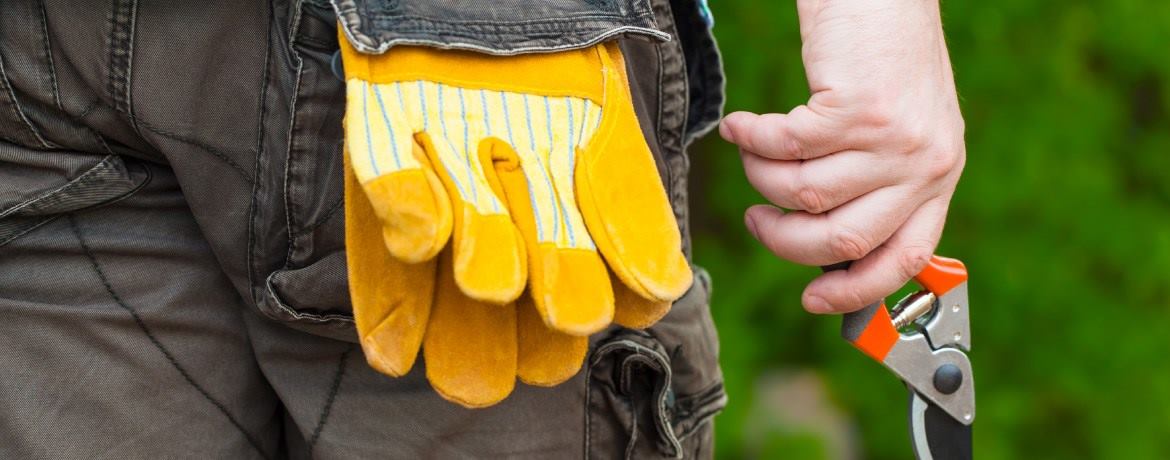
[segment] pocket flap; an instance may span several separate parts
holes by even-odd
[[[0,246],[8,243],[62,214],[106,204],[130,195],[147,183],[151,174],[140,165],[128,164],[114,154],[102,157],[66,152],[32,151],[0,143]]]
[[[259,309],[265,316],[299,330],[326,337],[356,343],[357,339],[346,280],[345,252],[335,252],[306,267],[274,271],[266,280],[267,295],[261,298]]]
[[[630,34],[668,42],[670,35],[658,30],[648,0],[500,0],[487,3],[477,0],[456,0],[437,2],[416,2],[396,0],[331,0],[346,34],[356,49],[364,53],[380,54],[396,44],[423,45],[446,49],[463,49],[499,55],[555,51],[587,47],[617,35]]]
[[[94,157],[67,153],[47,152],[37,152],[26,155],[18,162],[4,162],[4,154],[0,151],[0,163],[7,165],[0,169],[0,184],[6,184],[0,190],[0,219],[11,216],[47,216],[82,209],[106,202],[134,190],[144,182],[147,176],[145,171],[130,172],[121,158],[116,156]]]

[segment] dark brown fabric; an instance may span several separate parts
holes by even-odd
[[[315,2],[148,3],[135,0],[94,0],[62,4],[28,0],[8,2],[0,10],[0,318],[0,458],[308,458],[458,458],[496,456],[515,458],[709,457],[712,418],[725,404],[715,331],[708,309],[710,282],[700,269],[694,287],[662,322],[645,332],[614,328],[594,338],[588,364],[574,379],[553,389],[520,386],[503,404],[470,411],[443,401],[427,385],[421,365],[405,378],[393,379],[371,371],[355,344],[346,280],[340,146],[345,92],[329,66],[338,47],[335,10],[361,20],[370,10]],[[590,24],[652,26],[655,33],[609,34],[626,52],[639,119],[686,236],[686,144],[707,127],[718,87],[689,80],[718,67],[718,58],[693,1],[641,0],[557,0],[566,8],[600,9],[617,16]],[[568,34],[538,26],[565,18],[543,16],[549,8],[514,8],[522,35],[562,46],[586,46],[597,34]],[[394,37],[444,37],[444,30],[399,28]],[[443,2],[411,2],[418,14]],[[481,43],[502,43],[500,36],[483,36]],[[362,30],[377,35],[377,20]]]

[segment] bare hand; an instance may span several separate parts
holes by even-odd
[[[747,229],[776,255],[798,263],[819,266],[853,259],[851,269],[825,273],[807,285],[801,300],[806,310],[817,314],[854,311],[897,290],[924,267],[939,241],[949,204],[965,160],[964,131],[936,0],[797,0],[803,47],[802,56],[812,95],[807,103],[784,114],[731,113],[721,122],[720,135],[739,146],[747,178],[758,191],[776,206],[758,205],[747,210],[745,218]]]

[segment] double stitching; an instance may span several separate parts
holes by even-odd
[[[137,131],[137,122],[133,116],[133,106],[131,96],[131,87],[133,52],[133,45],[135,32],[137,5],[137,0],[115,0],[108,18],[110,28],[109,45],[107,91],[113,102],[115,110],[129,115]]]
[[[662,374],[661,382],[655,382],[653,418],[657,425],[656,429],[660,432],[671,451],[669,455],[675,458],[681,458],[683,452],[681,440],[675,433],[668,415],[667,400],[672,384],[670,360],[662,353],[628,338],[611,341],[603,344],[594,351],[586,369],[585,382],[586,387],[585,402],[585,457],[589,458],[592,447],[592,416],[593,368],[606,359],[621,359],[620,363],[619,382],[615,382],[619,392],[629,393],[634,364],[657,369]],[[631,435],[627,443],[626,456],[630,457],[638,439],[636,434],[638,414],[636,405],[630,400],[632,415]],[[609,356],[623,351],[630,353],[623,356]],[[654,340],[647,335],[646,340]]]
[[[256,275],[260,269],[256,265],[258,260],[262,260],[261,256],[257,254],[260,250],[256,238],[257,216],[260,188],[261,160],[265,152],[264,145],[264,123],[267,110],[267,89],[272,84],[270,70],[272,55],[272,40],[266,40],[264,68],[260,81],[260,85],[258,101],[259,106],[256,133],[257,142],[255,158],[253,166],[253,176],[251,180],[252,190],[249,206],[248,216],[246,256],[246,269],[248,280],[248,285],[251,290],[254,304],[260,304],[262,293],[256,288]],[[274,22],[275,13],[272,2],[267,2],[266,6],[270,25]]]
[[[293,162],[292,153],[294,146],[295,129],[298,117],[296,107],[303,77],[304,61],[296,50],[297,38],[300,32],[303,10],[303,5],[299,2],[293,5],[294,10],[289,24],[288,51],[289,56],[296,65],[296,77],[293,84],[291,100],[289,102],[290,111],[289,122],[286,139],[286,156],[283,174],[283,202],[285,208],[286,226],[288,245],[284,266],[287,268],[291,262],[297,245],[294,230],[298,224],[294,213],[296,203],[291,200],[290,177]]]
[[[17,213],[22,209],[32,206],[48,198],[58,194],[67,189],[76,185],[90,176],[99,172],[104,168],[109,168],[114,155],[107,155],[100,160],[90,168],[81,174],[56,188],[43,193],[39,196],[16,204],[6,209],[0,209],[0,218]]]
[[[266,279],[265,283],[267,291],[269,297],[275,301],[277,306],[292,320],[297,321],[310,321],[315,323],[326,324],[334,322],[338,322],[351,324],[355,321],[352,315],[328,314],[321,315],[302,312],[284,303],[282,299],[275,290],[273,278],[281,272],[277,271],[270,274]]]
[[[4,58],[2,53],[0,53],[0,86],[2,86],[9,105],[15,118],[23,124],[25,129],[40,146],[44,148],[53,148],[57,146],[53,143],[48,141],[32,123],[25,114],[21,106],[13,88],[9,81],[5,67]],[[14,143],[21,144],[5,134],[4,139]]]
[[[686,66],[681,40],[677,40],[661,44],[655,48],[659,58],[659,77],[657,134],[664,158],[666,178],[666,189],[682,238],[682,250],[690,257],[690,238],[686,177],[689,161],[684,150],[683,135],[687,123],[688,101],[689,96]],[[669,0],[651,0],[651,6],[655,12],[661,28],[668,33],[677,36],[678,32]]]
[[[63,110],[63,106],[60,97],[56,70],[49,37],[47,13],[43,0],[38,0],[37,2],[40,15],[42,38],[42,45],[43,51],[48,67],[48,76],[51,86],[55,105],[58,109]]]
[[[604,10],[582,11],[550,18],[516,19],[501,23],[497,20],[485,19],[464,20],[428,17],[394,12],[396,4],[389,6],[382,5],[373,11],[370,2],[363,2],[360,9],[356,0],[332,0],[333,7],[343,25],[342,30],[352,44],[363,53],[380,54],[396,44],[426,45],[442,48],[458,48],[499,55],[508,55],[532,52],[549,52],[587,47],[621,34],[636,34],[662,41],[671,41],[671,36],[654,28],[654,13],[643,0],[627,1],[629,13],[620,12],[614,0],[589,0],[590,5]]]

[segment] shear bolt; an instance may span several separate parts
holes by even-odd
[[[935,372],[933,378],[933,384],[936,390],[943,394],[951,394],[958,390],[962,383],[963,377],[962,371],[958,366],[948,363],[938,367]]]
[[[891,311],[892,321],[895,329],[900,329],[931,312],[937,299],[936,295],[928,291],[922,291],[911,294],[897,303]]]

